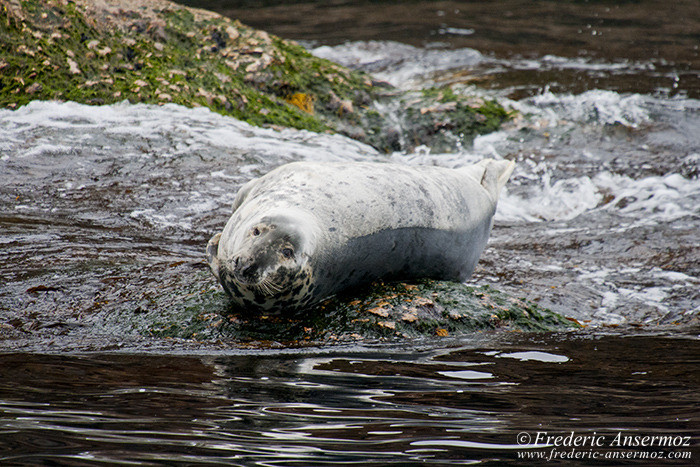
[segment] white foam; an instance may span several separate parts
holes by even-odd
[[[688,179],[678,174],[674,173],[662,176],[652,176],[636,180],[625,176],[603,172],[595,177],[595,182],[601,191],[607,191],[615,198],[600,209],[614,210],[622,215],[633,219],[632,227],[654,224],[661,222],[670,222],[688,216],[700,217],[700,182],[696,179]]]
[[[474,138],[472,146],[474,152],[485,157],[500,158],[501,156],[497,149],[498,145],[504,142],[509,137],[509,133],[505,131],[497,131],[484,135],[480,135]]]
[[[132,218],[141,220],[153,227],[162,228],[174,228],[184,230],[192,230],[196,218],[203,213],[212,211],[219,206],[213,199],[197,200],[201,197],[194,193],[187,202],[178,206],[171,207],[169,212],[161,212],[151,208],[134,210],[128,215]]]
[[[495,220],[502,221],[540,221],[569,220],[596,207],[602,198],[598,188],[590,178],[585,176],[576,178],[558,180],[552,183],[549,174],[545,173],[538,184],[531,185],[524,194],[511,194],[506,187],[501,195]]]
[[[644,97],[638,94],[631,94],[627,95],[605,90],[592,90],[576,95],[567,94],[561,95],[547,91],[524,101],[518,105],[523,111],[531,111],[530,105],[541,110],[549,110],[554,113],[555,120],[564,119],[586,123],[609,124],[619,124],[634,128],[650,120],[649,114]]]
[[[655,277],[668,280],[675,283],[696,284],[700,284],[700,278],[694,277],[680,272],[663,270],[659,268],[653,268],[651,272],[653,273]]]
[[[452,35],[466,36],[475,34],[475,30],[470,28],[445,27],[438,30],[438,34],[445,35],[445,34]]]
[[[180,218],[174,213],[163,214],[158,212],[154,209],[142,209],[140,210],[135,210],[130,213],[130,217],[136,219],[142,219],[152,226],[164,228],[173,227],[188,230],[191,228],[191,223]]]
[[[397,87],[410,87],[420,82],[425,78],[431,76],[436,73],[454,69],[462,69],[476,66],[484,60],[484,55],[473,49],[465,48],[453,50],[437,49],[425,49],[390,41],[364,41],[360,42],[351,42],[332,47],[325,46],[314,49],[310,52],[321,58],[325,58],[349,67],[362,68],[369,71],[377,78],[388,82]],[[466,29],[461,32],[466,33]]]
[[[281,161],[302,159],[319,160],[358,160],[377,155],[377,151],[369,146],[339,135],[320,134],[290,129],[279,131],[267,128],[255,127],[233,118],[219,115],[205,108],[186,108],[175,104],[157,105],[120,103],[112,105],[91,106],[68,102],[35,101],[16,110],[0,112],[0,131],[7,134],[8,152],[16,156],[31,155],[40,152],[66,150],[71,146],[39,142],[23,152],[21,146],[24,134],[42,134],[37,129],[65,132],[64,139],[74,142],[86,137],[82,132],[89,128],[110,135],[157,140],[168,138],[173,141],[173,151],[158,157],[175,156],[202,148],[219,148],[223,150],[252,151],[260,157],[273,157]],[[115,157],[120,156],[120,151],[114,151]]]
[[[68,153],[74,149],[71,146],[54,144],[49,144],[45,143],[43,144],[39,144],[30,148],[26,152],[22,153],[22,157],[35,157],[48,156],[53,154]]]
[[[564,69],[585,71],[606,72],[637,72],[655,70],[654,64],[650,62],[638,62],[626,60],[622,60],[614,62],[605,62],[589,58],[579,57],[565,57],[549,54],[541,57],[533,59],[527,58],[515,58],[508,61],[509,66],[516,69],[550,70],[555,69]]]
[[[529,180],[516,194],[507,185],[500,197],[496,220],[502,221],[525,221],[529,222],[570,220],[584,213],[599,209],[614,212],[630,219],[630,223],[618,227],[624,229],[663,222],[670,222],[687,216],[700,217],[700,183],[695,179],[689,179],[675,173],[662,176],[652,176],[636,179],[604,171],[593,177],[583,176],[557,180],[552,182],[549,168],[529,170],[521,164],[515,176]],[[601,206],[605,197],[613,199]]]

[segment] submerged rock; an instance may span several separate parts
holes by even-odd
[[[374,81],[367,75],[314,56],[294,42],[285,40],[208,11],[186,7],[164,0],[0,0],[0,107],[14,109],[33,100],[69,100],[90,104],[107,104],[124,101],[158,104],[176,103],[190,107],[205,106],[255,125],[339,132],[387,151],[405,149],[435,141],[441,144],[446,130],[450,130],[459,141],[496,128],[509,117],[500,105],[465,106],[457,99],[454,105],[445,105],[445,95],[431,103],[425,96],[420,108],[431,109],[429,114],[413,111],[406,94]],[[492,112],[495,106],[503,112]]]

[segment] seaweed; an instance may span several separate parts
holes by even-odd
[[[370,144],[382,151],[409,150],[423,143],[445,151],[466,143],[476,135],[496,130],[511,114],[495,101],[473,104],[473,99],[456,94],[450,88],[427,90],[417,102],[410,103],[416,93],[400,91],[375,82],[367,75],[314,56],[299,45],[213,13],[189,8],[165,1],[136,3],[109,10],[110,1],[100,5],[84,0],[0,0],[0,108],[15,109],[33,100],[66,100],[95,105],[104,105],[124,101],[161,105],[173,103],[189,107],[205,106],[218,113],[231,116],[257,126],[288,127],[318,132],[337,132]]]
[[[139,317],[138,332],[151,337],[167,337],[205,341],[228,341],[237,343],[273,343],[286,346],[403,339],[408,338],[462,336],[477,332],[504,331],[540,332],[570,330],[580,327],[577,323],[525,299],[517,298],[488,286],[475,287],[459,283],[426,279],[409,282],[378,282],[340,294],[315,307],[293,313],[265,314],[234,307],[218,287],[201,287],[207,279],[200,276],[186,293],[165,303],[166,298],[162,297],[153,303],[150,318]],[[137,314],[127,310],[122,311],[120,321],[133,321],[135,316],[144,312],[141,308]]]

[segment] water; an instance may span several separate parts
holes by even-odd
[[[259,8],[260,2],[221,0],[181,0],[184,4],[215,9],[283,37],[299,39],[313,45],[339,45],[351,41],[390,41],[430,50],[477,50],[485,57],[466,72],[454,60],[456,54],[445,56],[444,63],[458,65],[441,80],[476,80],[482,85],[495,89],[506,89],[519,96],[538,92],[546,85],[558,92],[581,92],[596,88],[625,92],[700,97],[700,44],[697,33],[700,29],[700,7],[695,0],[586,1],[510,0],[468,2],[448,1],[413,1],[408,6],[406,2],[387,0],[375,2],[339,0],[329,1],[266,2],[267,8]],[[391,57],[392,62],[402,60],[400,54]]]
[[[614,465],[612,456],[630,453],[649,456],[644,464],[690,465],[697,456],[697,416],[688,410],[700,404],[698,373],[686,371],[698,362],[697,336],[675,332],[671,335],[641,336],[571,334],[538,336],[518,334],[480,335],[468,340],[405,345],[284,352],[233,352],[184,355],[104,354],[6,354],[0,358],[0,454],[4,464],[81,465],[107,464],[170,465],[226,464],[231,465],[465,465],[528,465],[527,455],[563,453],[571,448],[533,448],[536,437],[570,435],[600,437],[602,446],[577,450],[601,455],[598,465]],[[669,435],[677,445],[647,448],[618,448],[615,437]]]
[[[250,8],[245,2],[214,5],[256,26],[302,41],[316,54],[366,70],[404,90],[450,83],[457,92],[488,99],[496,97],[520,113],[502,129],[442,155],[422,146],[412,152],[385,155],[345,137],[255,128],[205,110],[123,104],[100,107],[38,101],[16,111],[0,110],[0,458],[3,464],[91,465],[110,462],[149,464],[322,465],[345,463],[529,464],[519,453],[552,452],[517,444],[520,432],[606,436],[600,455],[618,450],[608,443],[618,434],[691,436],[691,445],[644,450],[679,457],[669,464],[693,464],[684,452],[698,456],[698,318],[700,311],[700,75],[697,8],[693,2],[561,2],[494,2],[416,2],[338,2]],[[587,325],[586,330],[560,334],[482,333],[459,337],[335,346],[312,342],[305,346],[226,340],[215,325],[226,304],[203,260],[205,242],[225,224],[238,185],[292,160],[387,160],[411,164],[465,165],[486,157],[509,158],[519,163],[500,202],[490,242],[471,281],[530,299]],[[195,305],[212,323],[192,339],[163,339],[144,331],[157,322],[190,318]],[[583,462],[604,466],[616,462],[608,458]],[[623,463],[652,463],[649,457]],[[543,24],[533,29],[532,14]]]

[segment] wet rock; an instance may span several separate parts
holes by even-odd
[[[24,2],[0,0],[0,107],[15,108],[35,99],[59,99],[87,103],[113,103],[123,100],[156,104],[171,102],[191,107],[206,106],[217,112],[238,118],[254,125],[297,128],[320,132],[337,131],[386,151],[409,150],[417,145],[436,143],[436,148],[454,147],[455,138],[449,139],[442,133],[453,132],[460,141],[493,129],[508,118],[504,110],[499,116],[487,109],[466,106],[449,91],[422,96],[418,104],[405,106],[409,96],[365,75],[312,55],[300,46],[208,11],[186,7],[164,0],[31,0]],[[182,80],[172,74],[173,69],[182,71]],[[106,73],[115,78],[110,82],[103,81]],[[104,84],[86,86],[86,82]],[[292,96],[306,96],[302,101]]]
[[[201,340],[222,340],[235,342],[237,346],[246,342],[275,342],[281,345],[313,344],[369,340],[402,339],[414,337],[451,337],[478,332],[502,330],[515,331],[555,331],[580,328],[578,323],[526,300],[517,298],[489,287],[473,287],[458,283],[429,280],[410,282],[376,283],[332,298],[315,308],[289,315],[252,314],[247,311],[231,307],[225,294],[216,287],[188,293],[185,302],[178,307],[164,307],[156,303],[154,309],[159,309],[157,325],[149,324],[139,329],[141,333],[155,337],[170,337]],[[162,310],[167,310],[172,315],[163,314]]]

